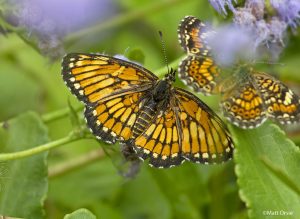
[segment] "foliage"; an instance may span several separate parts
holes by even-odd
[[[189,219],[266,218],[268,214],[279,212],[277,218],[283,218],[280,212],[293,213],[285,218],[300,218],[300,178],[299,126],[279,127],[269,122],[254,130],[242,130],[232,126],[230,130],[234,138],[236,146],[234,160],[221,165],[200,165],[187,162],[178,167],[167,169],[154,169],[144,163],[136,176],[132,178],[123,178],[120,173],[126,166],[121,154],[119,145],[109,145],[97,141],[82,128],[84,123],[82,105],[72,96],[62,80],[60,73],[61,52],[98,52],[111,55],[120,54],[142,63],[147,68],[162,77],[166,70],[158,30],[163,31],[167,55],[170,65],[176,69],[179,60],[183,53],[178,42],[176,29],[180,20],[187,15],[193,15],[205,21],[211,21],[215,23],[230,23],[230,10],[227,18],[217,14],[207,1],[193,0],[186,1],[177,0],[152,1],[148,0],[114,1],[110,17],[74,30],[55,36],[55,42],[49,40],[49,28],[45,39],[42,34],[16,26],[13,7],[6,1],[0,4],[0,122],[0,215],[25,218],[109,218],[113,219],[130,218],[185,218]],[[256,67],[275,74],[299,94],[300,75],[298,74],[300,54],[300,38],[295,29],[287,33],[290,40],[286,45],[278,62],[285,65],[257,64]],[[206,97],[197,95],[221,115],[219,111],[219,96]],[[23,151],[29,152],[20,156],[14,154],[8,159],[8,153]],[[41,145],[50,147],[34,153]],[[177,80],[175,85],[186,88],[181,81]]]

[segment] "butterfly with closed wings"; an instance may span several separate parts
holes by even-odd
[[[280,81],[265,73],[256,71],[246,66],[237,67],[235,73],[228,79],[221,78],[220,70],[213,59],[211,49],[207,42],[209,35],[215,32],[198,19],[192,16],[186,16],[180,23],[178,29],[178,35],[180,44],[187,55],[181,62],[179,66],[179,76],[185,83],[193,88],[196,92],[200,92],[204,94],[222,93],[221,107],[226,118],[235,125],[244,128],[254,128],[260,126],[268,117],[283,124],[295,123],[300,121],[300,99],[296,94]]]

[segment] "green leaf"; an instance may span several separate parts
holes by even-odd
[[[139,63],[143,65],[145,61],[145,55],[141,49],[135,48],[136,49],[132,49],[128,52],[128,56],[127,54],[128,59]]]
[[[299,149],[293,142],[288,139],[280,128],[274,125],[266,123],[260,127],[252,130],[243,130],[236,127],[232,129],[236,137],[236,149],[234,157],[236,164],[236,174],[238,178],[238,183],[240,187],[240,197],[245,202],[248,209],[248,217],[257,219],[264,218],[269,215],[276,214],[281,215],[285,213],[291,214],[293,218],[300,218],[300,198],[296,191],[300,189],[300,153]]]
[[[2,180],[3,188],[0,194],[0,215],[35,219],[40,219],[44,217],[43,203],[45,199],[48,186],[47,175],[47,151],[29,158],[11,161],[4,164],[8,168],[5,180]],[[7,122],[6,128],[1,128],[0,134],[0,138],[7,138],[6,144],[0,145],[0,152],[14,152],[31,148],[36,145],[38,145],[48,142],[48,137],[47,130],[36,113],[29,112]]]
[[[66,219],[96,219],[96,216],[89,211],[89,210],[82,208],[83,209],[79,209],[75,211],[70,214],[68,214],[63,218]]]

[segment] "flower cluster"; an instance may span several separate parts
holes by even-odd
[[[285,22],[293,28],[295,28],[299,25],[300,13],[300,1],[298,0],[270,0],[270,2],[272,6],[277,12],[281,20]]]
[[[253,47],[251,52],[255,51],[256,55],[261,54],[261,50],[267,51],[268,55],[270,55],[272,60],[277,60],[284,46],[284,41],[287,29],[290,26],[294,31],[299,23],[300,15],[300,0],[270,0],[270,4],[277,14],[271,15],[267,9],[264,0],[246,0],[243,7],[234,8],[231,0],[209,0],[213,7],[220,13],[226,15],[226,5],[232,11],[233,15],[234,26],[236,30],[232,27],[229,28],[231,32],[239,32],[240,37],[246,39],[239,39],[239,42],[244,41],[248,41]],[[236,41],[235,37],[228,37],[228,41],[232,40],[233,48],[240,46],[239,43],[233,43]],[[236,54],[237,49],[233,49],[232,53]],[[243,51],[245,51],[243,46],[239,48]],[[230,42],[223,42],[223,44],[230,44]],[[232,62],[231,58],[227,61]],[[245,31],[247,32],[246,37],[245,36]],[[249,36],[251,39],[251,43],[249,40]]]
[[[26,31],[25,37],[31,40],[36,40],[35,44],[42,53],[51,57],[54,58],[60,57],[64,52],[62,45],[62,38],[69,33],[73,32],[81,28],[103,20],[115,13],[116,9],[113,3],[108,0],[84,0],[86,1],[78,0],[67,1],[53,0],[49,1],[39,0],[10,0],[10,8],[15,8],[15,10],[6,12],[11,22],[22,28]]]
[[[229,9],[234,12],[235,10],[234,6],[233,8],[232,0],[209,0],[210,4],[214,7],[214,9],[220,13],[221,14],[227,15],[227,12],[225,7],[228,6]]]

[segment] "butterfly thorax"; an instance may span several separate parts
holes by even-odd
[[[157,116],[165,111],[169,105],[170,95],[172,85],[169,80],[165,79],[157,81],[152,90],[147,94],[143,102],[140,107],[140,113],[138,118],[133,128],[133,137],[135,138],[143,133],[153,122],[153,121]]]
[[[167,80],[159,80],[155,87],[154,88],[152,95],[155,102],[160,102],[166,100],[167,98],[170,94],[171,85],[170,84]]]

